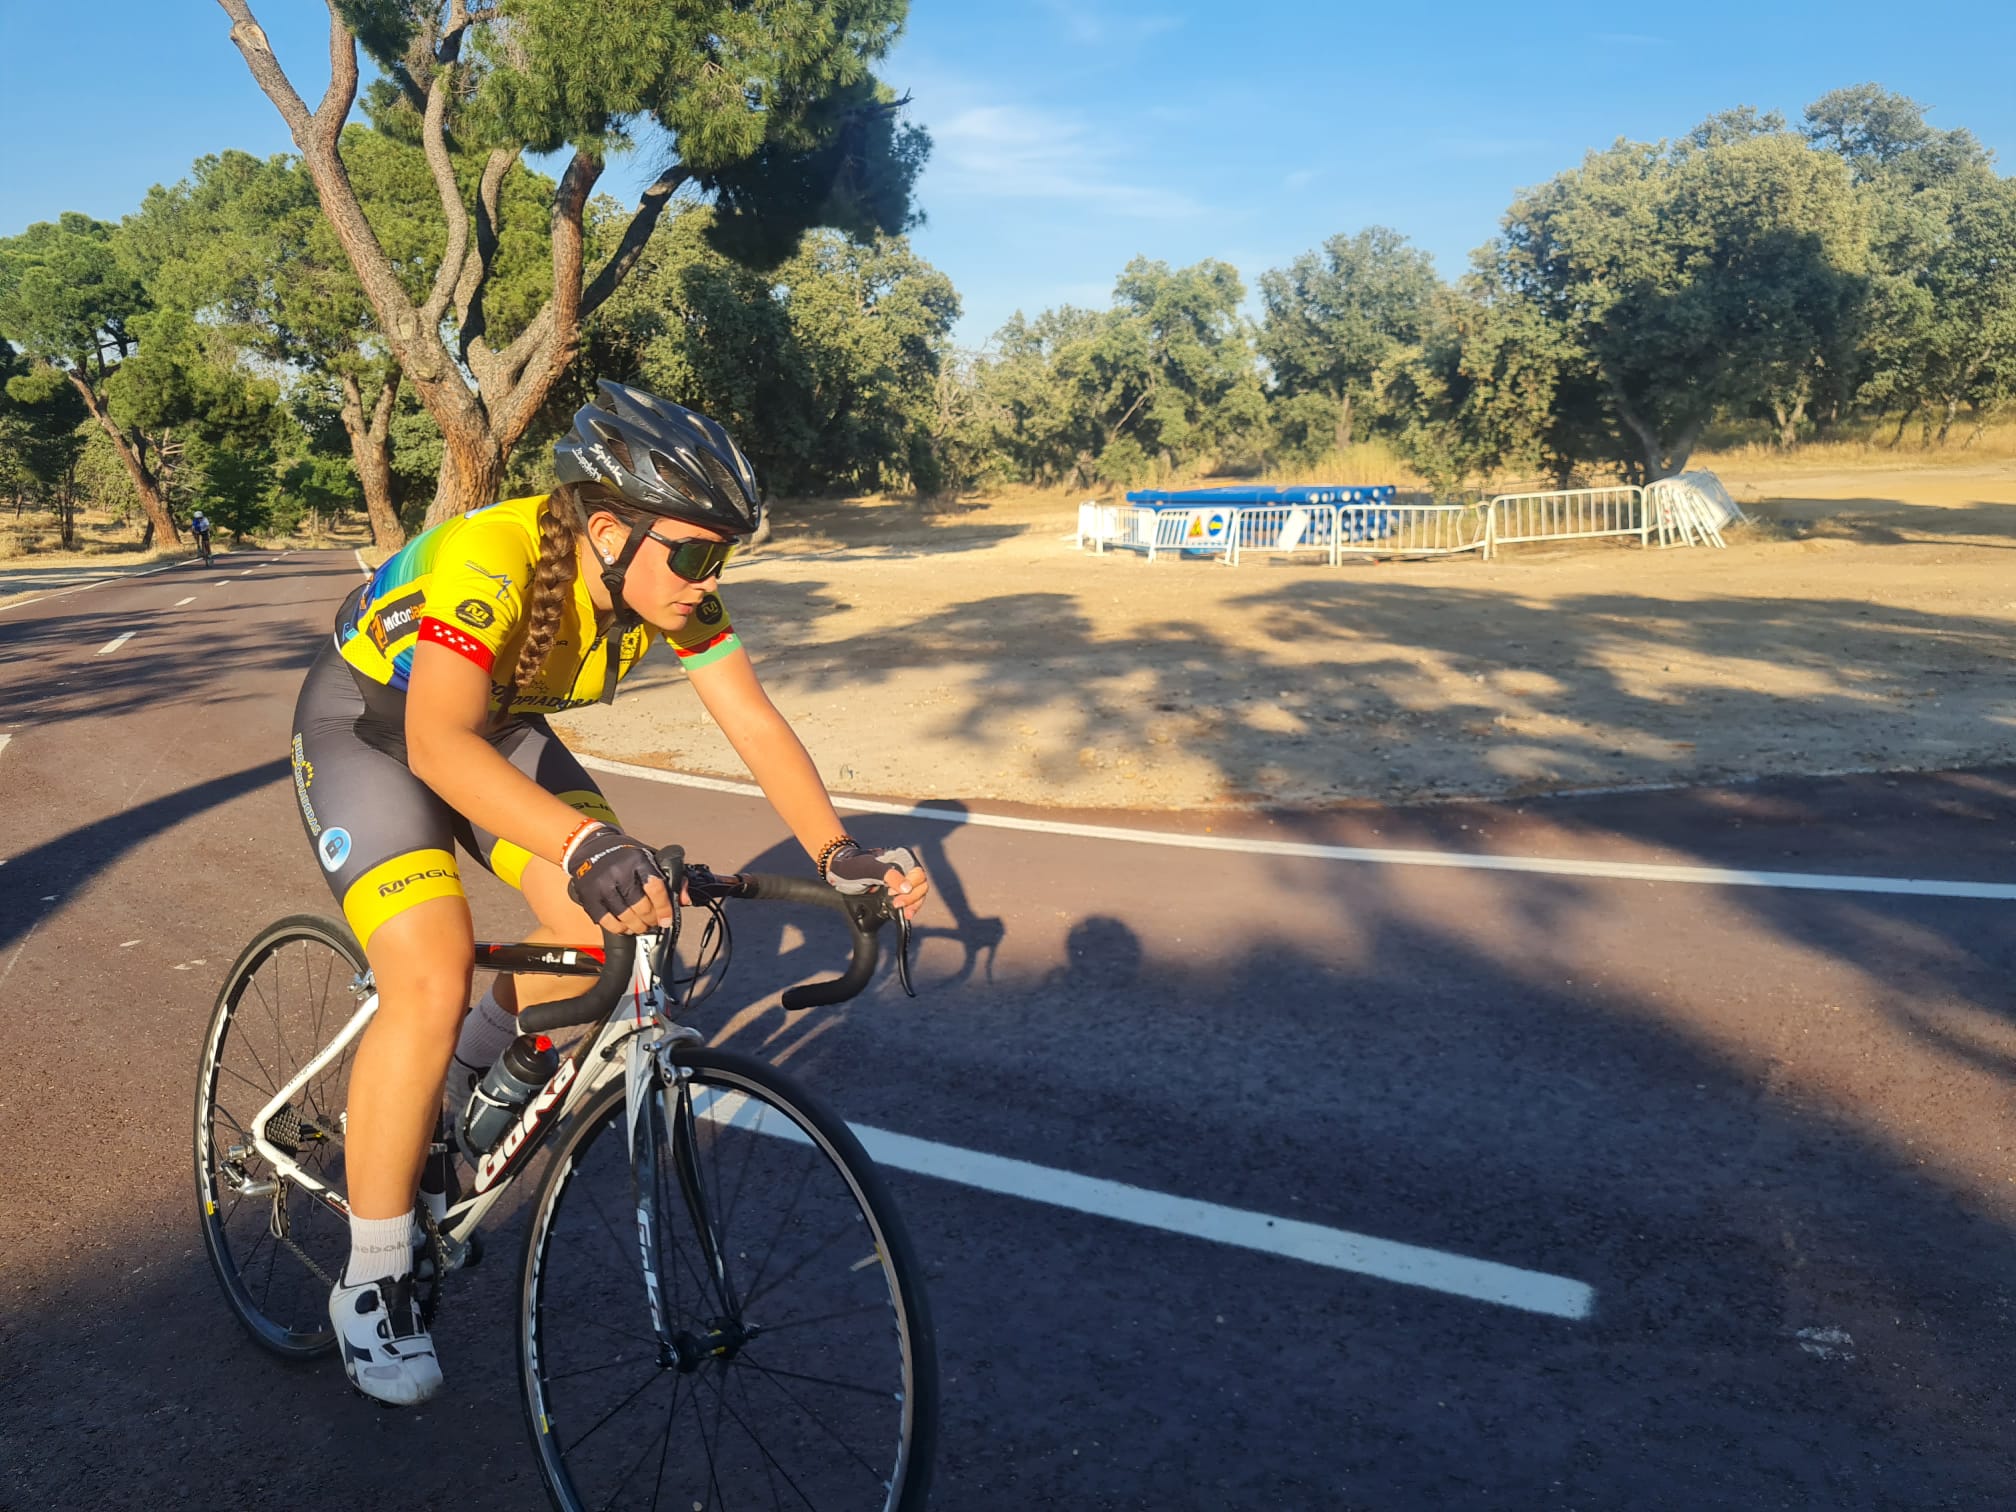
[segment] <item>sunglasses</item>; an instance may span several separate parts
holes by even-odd
[[[675,575],[688,582],[701,582],[718,575],[733,556],[741,543],[737,541],[720,541],[702,538],[673,539],[648,530],[647,538],[667,547],[669,568]]]

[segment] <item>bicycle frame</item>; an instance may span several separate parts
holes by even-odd
[[[664,996],[657,971],[659,948],[640,948],[635,953],[629,986],[603,1023],[568,1056],[495,1147],[477,1160],[475,1187],[469,1197],[451,1207],[439,1226],[453,1267],[460,1265],[471,1233],[526,1166],[527,1158],[586,1100],[621,1075],[629,1078],[628,1106],[639,1109],[658,1054],[672,1046],[700,1043],[698,1032],[664,1018]],[[252,1145],[278,1177],[294,1183],[347,1221],[351,1211],[345,1198],[307,1172],[267,1138],[267,1122],[352,1044],[375,1016],[380,1002],[367,971],[353,985],[366,994],[352,1018],[250,1121]],[[542,945],[477,944],[477,966],[567,975],[597,975],[603,966],[601,951]],[[646,1275],[653,1284],[654,1321],[657,1312],[654,1274],[647,1256]],[[647,1043],[647,1032],[662,1025],[666,1033]],[[619,1059],[617,1049],[627,1043],[631,1051]]]

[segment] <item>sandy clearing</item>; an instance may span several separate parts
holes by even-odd
[[[2016,462],[1978,466],[1726,478],[1761,522],[1721,553],[1605,544],[1520,550],[1502,560],[1314,566],[1142,560],[1073,551],[1071,500],[1025,495],[926,516],[907,504],[815,505],[790,511],[776,544],[733,567],[725,597],[769,687],[837,790],[861,794],[1001,800],[1091,808],[1174,808],[1503,794],[1833,770],[1935,768],[2016,760]],[[650,663],[616,706],[563,720],[570,740],[600,755],[714,775],[739,775],[740,765],[674,669]]]

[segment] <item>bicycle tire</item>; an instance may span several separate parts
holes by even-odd
[[[251,1116],[348,1021],[357,1004],[352,987],[368,969],[361,951],[343,926],[317,916],[295,915],[272,923],[243,950],[225,979],[204,1038],[195,1099],[195,1173],[200,1221],[209,1258],[231,1310],[259,1344],[287,1359],[311,1359],[334,1348],[327,1310],[329,1286],[347,1259],[348,1222],[296,1183],[281,1181],[269,1196],[246,1196],[227,1166],[234,1165],[248,1183],[271,1179],[268,1165],[248,1148]],[[300,1162],[336,1192],[343,1191],[340,1129],[354,1044],[302,1091]]]
[[[654,1138],[665,1139],[654,1229],[660,1300],[680,1357],[662,1362],[641,1267],[622,1082],[594,1096],[564,1129],[533,1201],[520,1273],[517,1359],[527,1428],[553,1504],[562,1509],[617,1506],[654,1453],[657,1469],[635,1488],[635,1505],[717,1508],[724,1505],[920,1512],[927,1501],[940,1409],[935,1341],[920,1264],[878,1172],[847,1125],[776,1068],[736,1052],[693,1049],[671,1057],[682,1078],[651,1096]],[[709,1279],[695,1263],[695,1201],[680,1187],[675,1153],[685,1149],[687,1174],[705,1185],[708,1226],[732,1276]],[[747,1330],[729,1353],[705,1348],[732,1327]]]

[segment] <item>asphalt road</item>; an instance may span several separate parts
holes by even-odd
[[[902,1170],[891,1179],[930,1271],[948,1401],[935,1504],[947,1508],[1990,1508],[2010,1505],[2016,1335],[2016,1023],[2016,772],[1978,772],[1290,818],[1132,815],[1121,827],[1248,841],[1242,854],[1030,829],[868,815],[858,834],[920,841],[942,892],[911,1003],[887,980],[850,1006],[784,1021],[775,990],[820,968],[820,929],[752,918],[738,932],[737,976],[705,1027],[790,1064],[860,1125],[1243,1213],[1521,1269],[1588,1288],[1583,1316],[1535,1311],[1252,1248]],[[225,967],[258,926],[283,912],[332,910],[295,820],[285,745],[295,688],[356,568],[347,553],[236,556],[0,611],[0,1015],[13,1065],[0,1089],[0,1504],[7,1508],[320,1506],[485,1509],[544,1505],[517,1407],[508,1321],[518,1221],[449,1295],[437,1335],[453,1389],[421,1412],[382,1412],[350,1394],[333,1363],[290,1369],[244,1338],[216,1292],[196,1230],[188,1118],[200,1034]],[[722,867],[794,865],[759,799],[608,776],[625,823]],[[1616,873],[1631,864],[2004,885],[2005,897],[1759,886]],[[1412,865],[1268,850],[1281,842],[1592,862],[1581,874]],[[480,933],[509,937],[524,914],[487,879],[476,890]]]

